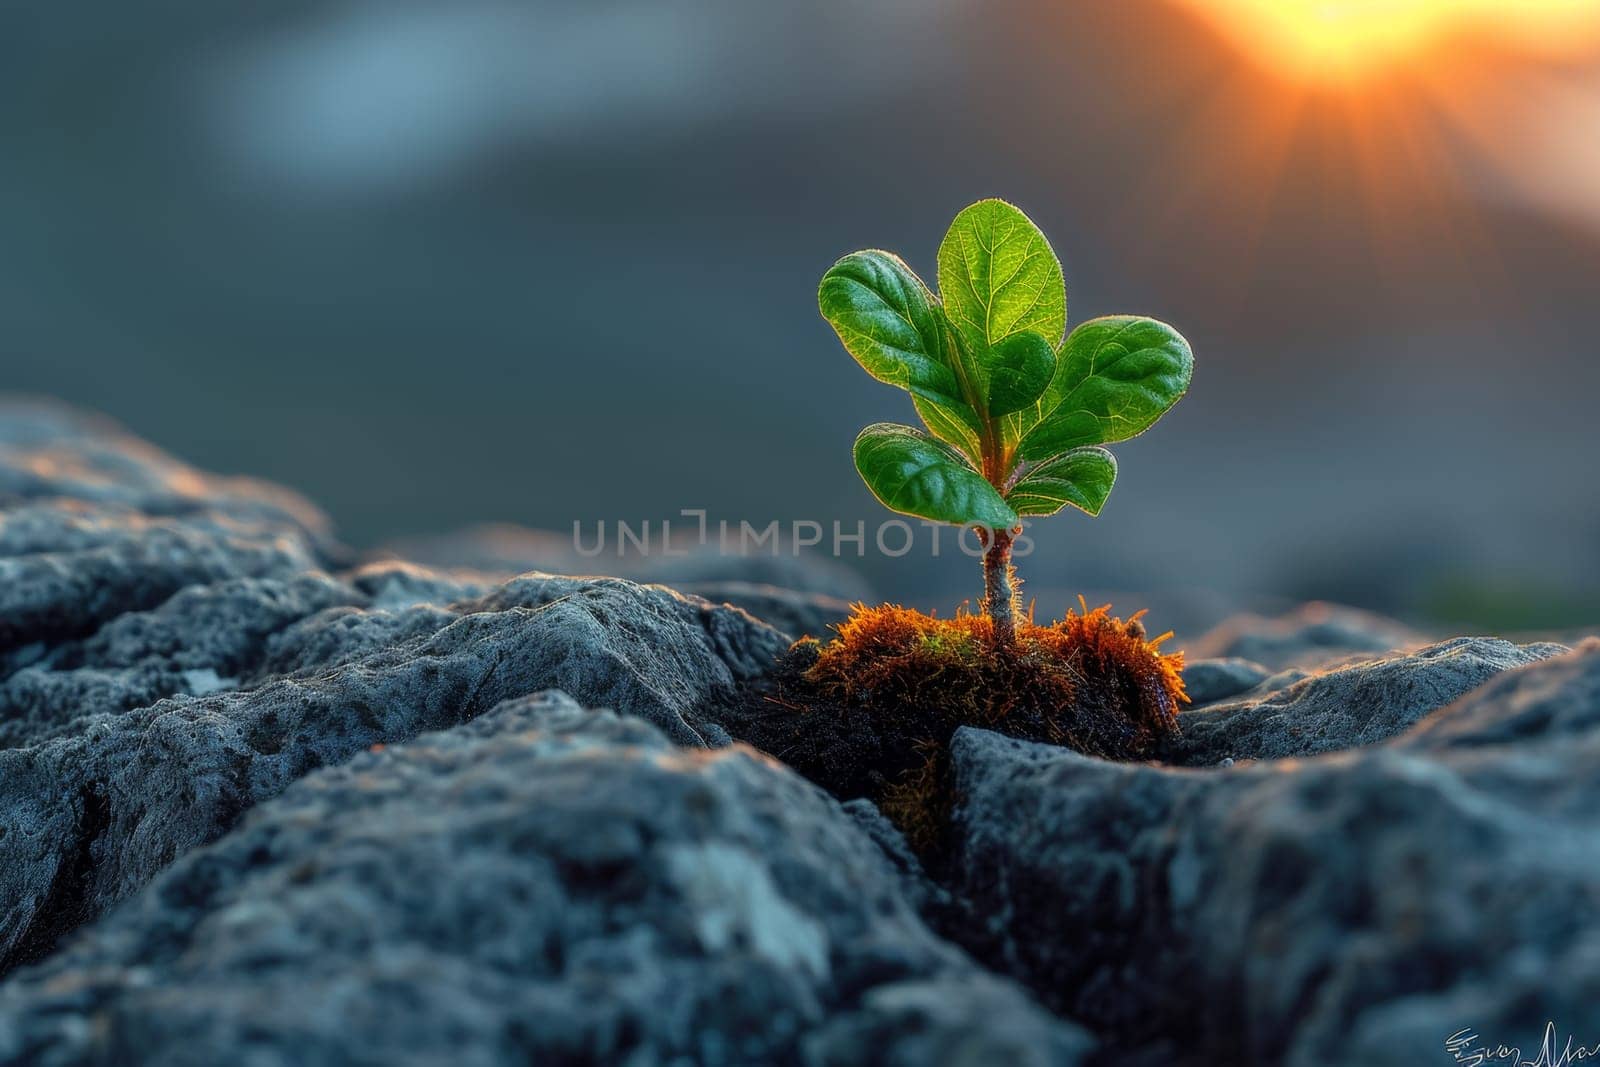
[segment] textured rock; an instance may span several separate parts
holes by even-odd
[[[190,683],[172,673],[185,669],[226,671],[249,657],[263,630],[285,622],[282,613],[316,595],[307,587],[342,558],[320,513],[294,494],[258,482],[207,476],[94,418],[46,405],[0,401],[0,680],[23,668],[103,670],[105,674],[66,681],[35,676],[0,697],[0,724],[17,715],[54,721],[61,713],[48,705],[82,703],[85,715],[100,707],[132,706],[181,691]],[[189,647],[184,658],[140,653],[141,642],[162,640]],[[213,649],[221,664],[206,663],[213,641],[235,647]],[[181,592],[161,617],[150,614]],[[3,743],[16,743],[20,735],[13,729]]]
[[[1249,691],[1269,678],[1274,673],[1258,664],[1237,658],[1189,661],[1182,673],[1191,706],[1198,706],[1237,696]]]
[[[1379,653],[1424,644],[1425,637],[1392,620],[1356,609],[1323,603],[1309,603],[1275,618],[1247,614],[1231,619],[1185,647],[1190,660],[1241,658],[1273,669],[1324,666],[1355,653]]]
[[[1444,754],[1454,750],[1486,749],[1504,754],[1520,748],[1533,754],[1571,740],[1587,743],[1600,728],[1600,638],[1590,637],[1579,644],[1573,654],[1547,661],[1536,670],[1511,671],[1491,681],[1454,705],[1448,714],[1426,720],[1397,744],[1400,748]]]
[[[154,609],[178,591],[192,586],[246,578],[287,580],[335,562],[340,555],[319,512],[292,493],[255,481],[207,476],[91,417],[44,405],[0,402],[0,604],[0,676],[37,659],[43,646],[89,636],[101,625],[124,614]]]
[[[185,587],[237,578],[289,578],[316,568],[320,561],[306,543],[273,527],[248,526],[215,516],[154,519],[139,514],[98,511],[92,520],[42,524],[35,519],[62,517],[63,505],[52,504],[7,511],[0,519],[0,650],[9,653],[30,644],[82,637],[122,613],[154,608]],[[41,533],[53,534],[55,548],[42,548]]]
[[[920,861],[900,831],[878,808],[873,802],[865,798],[855,798],[842,803],[842,810],[854,820],[858,828],[877,844],[889,861],[901,875],[903,892],[918,910],[937,925],[947,921],[955,904],[943,887],[931,880]]]
[[[976,920],[970,939],[982,958],[1028,982],[1049,1003],[1102,1033],[1113,1047],[1168,1062],[1257,1064],[1416,1063],[1442,1058],[1445,1038],[1465,1026],[1533,1054],[1548,1022],[1590,1044],[1600,990],[1600,940],[1590,919],[1600,905],[1600,798],[1593,769],[1600,760],[1600,641],[1572,653],[1507,672],[1395,740],[1357,751],[1201,772],[1101,763],[1058,749],[968,730],[957,735],[951,751],[962,804],[956,814],[958,853],[952,863]]]
[[[252,812],[232,834],[179,860],[139,896],[38,968],[18,974],[0,990],[0,1063],[15,1064],[497,1064],[520,1062],[735,1063],[1074,1064],[1091,1042],[930,933],[901,893],[902,876],[834,800],[744,747],[708,752],[676,748],[654,727],[550,696],[508,703],[468,724],[315,773]]]
[[[1547,1019],[1582,1040],[1600,994],[1600,814],[1600,641],[1577,650],[1470,638],[1436,645],[1387,620],[1317,604],[1277,619],[1239,619],[1189,645],[1191,708],[1170,758],[1205,770],[1116,765],[964,729],[951,745],[956,807],[950,851],[919,856],[870,802],[838,803],[731,738],[754,735],[753,713],[738,703],[796,632],[820,632],[866,590],[824,560],[655,556],[633,573],[733,607],[650,584],[536,573],[538,534],[442,539],[407,560],[352,564],[313,507],[280,489],[202,474],[95,420],[60,410],[0,405],[0,971],[0,1064],[548,1062],[1075,1063],[1090,1053],[1085,1021],[1117,1063],[1429,1063],[1462,1025],[1533,1051]],[[545,539],[547,569],[613,569],[616,559],[574,561]],[[527,695],[556,687],[612,714]],[[986,972],[931,928],[960,940],[993,969]]]
[[[352,586],[371,599],[370,607],[386,611],[396,611],[425,604],[444,606],[463,600],[485,595],[500,584],[502,580],[475,572],[457,570],[443,571],[399,561],[384,561],[365,565],[350,573],[346,578]]]
[[[680,744],[727,743],[728,733],[701,712],[727,702],[739,682],[776,656],[785,644],[782,636],[740,612],[624,581],[529,576],[446,610],[426,604],[392,614],[339,609],[303,620],[282,636],[295,650],[286,663],[281,645],[270,657],[284,674],[250,688],[160,701],[150,706],[78,720],[83,726],[0,754],[0,961],[11,963],[37,956],[67,930],[135,891],[172,859],[228,830],[241,813],[316,767],[338,763],[374,743],[391,743],[469,719],[503,700],[554,686],[654,722]]]
[[[1565,646],[1549,644],[1520,646],[1498,639],[1460,638],[1401,655],[1361,662],[1306,677],[1267,695],[1180,713],[1181,734],[1165,753],[1167,761],[1188,766],[1212,765],[1227,759],[1259,759],[1309,755],[1367,745],[1397,735],[1427,715],[1486,682],[1500,672],[1568,651]]]
[[[259,483],[206,476],[94,419],[47,407],[0,406],[0,819],[0,971],[48,951],[60,935],[138,890],[160,867],[230,828],[240,814],[312,769],[347,759],[370,744],[403,741],[421,731],[464,721],[502,700],[554,686],[654,722],[681,744],[726,744],[730,735],[710,715],[787,644],[782,635],[736,610],[615,579],[578,580],[531,574],[512,582],[390,561],[340,573],[341,553],[318,512],[291,494]]]
[[[0,749],[38,743],[76,730],[83,720],[113,715],[154,704],[161,699],[249,685],[258,680],[271,638],[288,626],[336,606],[364,603],[366,599],[351,588],[324,575],[310,574],[290,579],[233,579],[184,589],[156,609],[119,615],[86,639],[41,647],[35,662],[0,681]]]

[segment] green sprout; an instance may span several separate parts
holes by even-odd
[[[917,518],[975,528],[984,546],[985,609],[998,646],[1014,643],[1018,610],[1011,551],[1023,517],[1052,515],[1070,504],[1093,516],[1099,514],[1117,478],[1117,461],[1102,445],[1130,439],[1148,429],[1184,395],[1192,378],[1193,354],[1183,337],[1163,323],[1144,317],[1114,316],[1088,320],[1066,335],[1066,297],[1062,267],[1044,235],[1018,208],[991,198],[966,208],[955,219],[938,250],[938,296],[898,257],[878,249],[851,253],[826,272],[819,289],[819,308],[851,355],[875,379],[907,390],[927,431],[889,422],[862,430],[854,445],[855,466],[872,493],[888,508]]]

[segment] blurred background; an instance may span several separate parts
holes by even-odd
[[[913,419],[905,395],[867,379],[816,314],[815,284],[837,256],[864,245],[896,249],[931,280],[935,247],[954,212],[984,195],[1012,199],[1040,223],[1065,263],[1071,320],[1127,310],[1172,321],[1192,340],[1198,363],[1192,394],[1148,436],[1118,447],[1122,479],[1101,519],[1065,514],[1036,526],[1024,573],[1047,613],[1080,587],[1229,603],[1322,596],[1444,626],[1521,629],[1600,621],[1600,3],[1584,0],[548,0],[182,2],[82,5],[16,0],[0,6],[0,386],[96,408],[201,467],[283,481],[317,500],[357,547],[497,520],[558,531],[706,508],[713,520],[876,522],[885,516],[852,471],[849,444],[866,422]],[[884,597],[945,609],[978,592],[977,564],[921,543],[909,557],[849,559]]]

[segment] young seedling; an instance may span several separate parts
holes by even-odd
[[[1013,644],[1019,605],[1010,554],[1023,517],[1052,515],[1069,505],[1098,516],[1113,486],[1118,464],[1105,446],[1143,433],[1179,400],[1191,382],[1193,358],[1187,342],[1171,327],[1146,317],[1116,316],[1088,320],[1066,335],[1066,297],[1062,267],[1045,237],[1019,209],[992,198],[968,207],[957,216],[938,249],[938,296],[893,253],[867,249],[844,257],[824,275],[818,306],[850,354],[877,380],[906,389],[927,431],[888,422],[863,429],[854,446],[855,466],[871,491],[887,508],[919,518],[975,528],[985,547],[983,609],[992,621],[996,645]]]

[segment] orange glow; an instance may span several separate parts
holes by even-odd
[[[1572,59],[1600,46],[1600,0],[1178,0],[1203,15],[1239,47],[1266,67],[1296,80],[1326,86],[1347,86],[1386,72],[1409,68],[1462,41],[1485,42],[1541,58]]]

